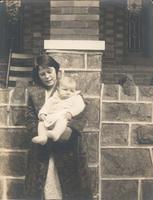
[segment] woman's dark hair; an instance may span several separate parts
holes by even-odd
[[[45,69],[45,68],[52,67],[55,69],[57,75],[60,67],[60,64],[53,58],[50,56],[46,54],[42,54],[44,55],[41,55],[37,57],[36,58],[35,63],[35,67],[33,69],[32,74],[32,78],[35,84],[40,85],[42,85],[41,78],[40,80],[39,73],[39,66],[40,66]]]

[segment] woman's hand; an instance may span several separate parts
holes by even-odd
[[[69,112],[68,111],[65,115],[66,118],[69,122],[72,118],[72,114]]]
[[[46,118],[46,114],[43,114],[43,113],[39,115],[39,119],[40,121],[44,121]]]

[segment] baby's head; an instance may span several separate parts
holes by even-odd
[[[59,81],[58,90],[59,95],[61,99],[66,99],[74,95],[76,90],[76,84],[75,80],[70,77],[67,77],[66,76],[62,77]]]

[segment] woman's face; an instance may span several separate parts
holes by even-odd
[[[38,74],[39,72],[39,76],[41,80],[41,81],[45,86],[50,87],[54,85],[56,81],[56,71],[54,67],[42,68],[44,67],[39,66],[39,70]]]

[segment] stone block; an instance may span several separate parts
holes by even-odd
[[[153,86],[139,86],[139,97],[138,97],[140,101],[153,101]]]
[[[142,196],[142,200],[152,200],[153,198],[153,180],[143,180],[142,183],[142,192],[141,190],[142,194],[141,192]]]
[[[24,128],[0,128],[0,139],[1,137],[0,144],[0,148],[13,149],[27,149],[29,145],[30,141],[30,138],[28,134],[26,129]]]
[[[23,80],[21,81],[22,80],[16,82],[16,87],[10,92],[12,92],[11,99],[11,104],[25,104],[26,102],[25,103],[26,99],[25,97],[26,91],[25,89],[28,85],[28,80]]]
[[[119,94],[119,86],[117,85],[112,84],[114,85],[104,85],[103,96],[103,98],[102,96],[103,100],[118,100],[119,96],[118,92]]]
[[[88,54],[87,57],[87,68],[90,69],[102,69],[102,55],[100,54]]]
[[[3,191],[4,193],[3,186],[3,179],[0,179],[0,199],[4,198],[3,197]]]
[[[149,149],[116,149],[112,148],[114,149],[102,149],[101,152],[101,162],[102,170],[101,168],[102,176],[103,177],[153,177],[153,172],[152,163],[151,161]]]
[[[110,125],[110,123],[106,124],[108,123],[104,123],[102,124],[101,135],[101,145],[107,145],[109,146],[114,145],[112,146],[117,145],[127,145],[128,143],[128,139],[129,125],[127,124],[115,124],[111,123]]]
[[[98,171],[98,167],[89,167],[89,171],[91,179],[91,183],[92,191],[94,195],[95,196],[96,196],[98,192],[99,180]]]
[[[66,72],[65,74],[69,76],[72,76],[76,81],[77,85],[77,89],[80,90],[83,95],[100,96],[100,88],[101,90],[100,83],[101,81],[100,72]]]
[[[1,152],[0,155],[0,176],[23,176],[25,175],[25,171],[26,157],[25,153],[19,152]]]
[[[148,124],[143,125],[135,124],[137,125],[132,125],[131,132],[132,140],[132,144],[145,145],[153,145],[153,125],[151,124],[152,125]]]
[[[102,120],[111,121],[121,121],[130,122],[134,122],[138,121],[139,122],[143,121],[147,122],[151,122],[152,118],[152,108],[151,104],[139,103],[103,103],[102,116]]]
[[[83,114],[84,114],[84,117],[86,121],[85,127],[88,128],[99,128],[100,113],[99,112],[100,108],[100,104],[99,99],[85,99],[86,105],[86,106],[85,110]]]
[[[56,61],[60,63],[61,68],[85,68],[85,66],[84,55],[82,54],[78,54],[72,53],[74,54],[66,53],[50,53],[50,54]]]
[[[134,86],[129,86],[128,89],[130,94],[129,95],[125,94],[122,87],[121,88],[121,100],[136,100],[136,87]]]
[[[7,107],[5,106],[0,106],[0,126],[3,126],[7,125]]]
[[[102,183],[102,196],[101,200],[137,200],[138,198],[138,183],[137,181],[129,180],[103,180]]]
[[[8,199],[12,199],[16,200],[14,199],[18,200],[16,199],[20,200],[18,199],[22,200],[21,199],[23,200],[25,198],[24,191],[24,180],[16,179],[7,179],[7,197]]]
[[[99,114],[100,107],[100,103],[98,99],[86,99],[87,106],[86,107],[84,114],[85,119],[87,119],[86,125],[86,129],[87,127],[90,128],[99,128],[99,121],[100,113]]]
[[[93,164],[98,163],[98,155],[99,141],[99,137],[98,133],[89,133],[85,132],[87,133],[82,133],[81,136],[79,143],[80,143],[80,149],[79,151],[80,155],[86,155],[87,157],[88,163]]]
[[[8,103],[9,97],[9,91],[5,89],[0,89],[0,104],[4,104],[2,103],[7,104]]]
[[[10,126],[14,126],[25,125],[25,115],[26,107],[16,106],[12,106],[10,107],[9,118],[9,124]]]
[[[81,130],[85,130],[90,128],[93,129],[99,129],[100,118],[98,117],[100,117],[99,112],[100,107],[100,103],[99,99],[85,99],[86,104],[86,108],[85,109],[82,113],[71,120],[71,124],[70,125],[75,128],[81,131]]]

